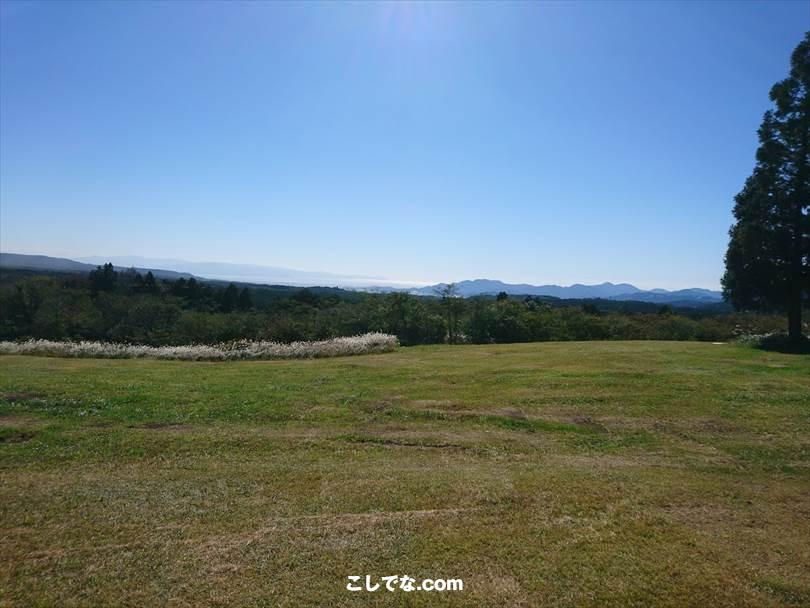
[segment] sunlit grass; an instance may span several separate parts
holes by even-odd
[[[0,357],[0,605],[263,606],[446,605],[471,606],[800,606],[810,602],[810,517],[810,357],[770,353],[735,345],[653,342],[591,342],[484,346],[402,348],[388,354],[319,360],[215,362]],[[347,574],[463,578],[465,592],[438,594],[351,594],[345,590]]]

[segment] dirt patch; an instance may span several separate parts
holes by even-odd
[[[694,427],[696,430],[722,434],[729,433],[738,432],[742,430],[739,426],[725,420],[713,418],[699,418],[694,420]]]
[[[430,409],[435,408],[440,408],[455,409],[453,402],[449,400],[437,400],[424,399],[420,400],[415,400],[410,402],[409,405],[413,407]]]
[[[18,391],[12,392],[1,393],[2,398],[12,403],[27,401],[41,400],[44,396],[39,393],[27,391]]]
[[[371,444],[385,446],[424,449],[468,449],[467,446],[453,443],[437,442],[432,440],[408,439],[370,435],[344,435],[336,438],[341,441],[352,443]]]
[[[129,428],[152,430],[175,430],[180,431],[192,429],[191,425],[179,423],[161,422],[150,422],[138,425],[130,425]]]
[[[9,416],[0,416],[0,429],[9,428],[24,428],[39,427],[45,425],[44,421],[33,417],[27,416],[9,415]]]
[[[21,443],[28,441],[34,437],[35,433],[28,431],[8,429],[0,433],[0,444]]]
[[[584,415],[577,415],[570,419],[570,423],[589,429],[603,432],[607,430],[603,425],[598,422],[593,420],[590,416]]]
[[[393,409],[397,407],[402,403],[404,399],[402,395],[392,395],[392,396],[381,399],[363,407],[367,411],[372,411],[379,412]]]
[[[505,408],[492,412],[496,415],[516,420],[528,420],[528,416],[521,410],[513,408]]]

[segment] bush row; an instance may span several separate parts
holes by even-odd
[[[105,358],[143,358],[189,360],[258,360],[331,357],[390,352],[400,346],[395,336],[378,333],[370,333],[360,336],[335,338],[329,340],[309,342],[295,342],[287,344],[264,341],[241,341],[212,345],[196,344],[177,346],[153,346],[91,341],[80,341],[76,342],[43,340],[30,340],[19,342],[0,341],[0,354]]]

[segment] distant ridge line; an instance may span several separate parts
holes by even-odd
[[[181,260],[152,260],[144,258],[111,256],[110,260],[119,271],[133,268],[142,273],[151,272],[158,278],[173,280],[194,277],[204,280],[229,281],[259,285],[283,285],[299,287],[335,287],[372,292],[403,292],[421,296],[435,296],[438,289],[448,284],[444,283],[422,287],[410,287],[398,285],[374,285],[374,278],[367,278],[358,285],[359,278],[309,271],[301,271],[268,266],[213,263],[185,262]],[[684,289],[671,291],[663,289],[643,290],[629,283],[616,283],[608,282],[592,285],[578,283],[568,286],[550,285],[513,284],[491,279],[475,279],[456,282],[457,294],[463,297],[494,296],[502,292],[512,296],[544,296],[562,299],[602,299],[699,306],[722,303],[722,292],[699,288]],[[89,272],[106,258],[82,258],[83,261],[40,255],[17,254],[0,252],[0,267],[57,272]],[[176,268],[149,267],[149,262],[167,262]]]

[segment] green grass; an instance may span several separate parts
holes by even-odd
[[[385,355],[301,361],[202,363],[163,361],[0,357],[0,606],[424,606],[810,606],[810,357],[771,353],[733,345],[655,342],[592,342],[409,348]],[[348,574],[464,579],[463,593],[346,592]]]

